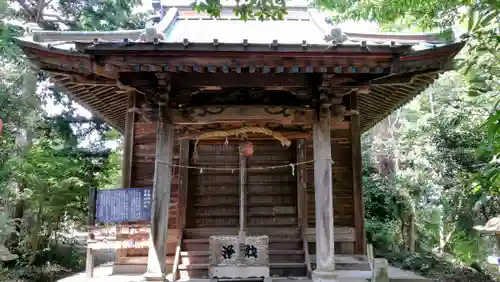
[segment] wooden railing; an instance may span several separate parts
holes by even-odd
[[[177,274],[179,263],[179,262],[181,259],[181,251],[183,236],[183,230],[181,230],[179,235],[178,242],[177,244],[175,253],[173,266],[172,271],[172,280],[173,282],[177,281]]]
[[[306,233],[305,228],[301,228],[301,233],[303,245],[305,261],[304,263],[306,264],[307,270],[307,277],[311,279],[312,275],[312,269],[309,251],[309,244]]]

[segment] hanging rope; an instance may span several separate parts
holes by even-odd
[[[194,147],[193,157],[196,159],[198,158],[197,146],[200,140],[204,139],[213,138],[226,138],[227,143],[227,137],[232,136],[246,136],[247,133],[256,133],[271,136],[277,140],[280,141],[282,146],[290,147],[291,141],[279,133],[263,127],[242,127],[242,128],[220,131],[207,132],[202,134],[197,137]]]
[[[185,165],[181,165],[160,161],[156,161],[159,163],[168,165],[172,167],[184,168],[191,169],[199,170],[201,174],[204,171],[229,171],[233,172],[238,171],[241,169],[238,167],[211,167],[193,166]],[[247,171],[251,171],[276,169],[285,168],[291,169],[293,175],[295,174],[295,170],[297,166],[316,162],[313,160],[309,160],[295,163],[290,163],[282,165],[268,166],[263,166],[249,167],[244,169]],[[326,160],[330,160],[331,163],[334,164],[334,161],[330,159],[324,159]]]

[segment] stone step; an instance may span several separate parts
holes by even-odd
[[[337,276],[337,282],[366,282],[371,280],[372,272],[370,271],[360,271],[342,270],[338,270],[334,272]],[[399,269],[395,270],[393,267],[393,271],[389,270],[389,281],[392,282],[431,282],[432,280],[425,278],[421,277],[417,277],[414,273],[407,273],[403,271],[403,274],[401,274]]]
[[[303,242],[301,238],[297,238],[273,237],[269,239],[269,249],[278,250],[301,250],[303,247]],[[201,238],[199,239],[183,239],[182,246],[183,251],[207,251],[209,248],[209,238]]]
[[[183,233],[184,239],[207,239],[211,236],[216,235],[238,235],[238,228],[223,228],[188,228],[184,229]],[[289,228],[277,227],[273,228],[253,227],[249,227],[247,230],[247,235],[266,235],[270,238],[277,237],[301,237],[300,228]]]
[[[337,270],[342,270],[367,271],[371,271],[371,265],[368,260],[366,256],[350,255],[335,255],[335,264]],[[312,254],[310,255],[311,267],[312,270],[316,269],[316,255]]]
[[[269,250],[269,259],[271,263],[289,262],[298,263],[303,263],[305,259],[303,250]],[[180,264],[202,264],[209,263],[210,255],[210,251],[182,251]],[[169,256],[166,263],[173,264],[174,260],[174,256]]]
[[[270,271],[271,277],[303,277],[307,275],[307,269],[304,263],[270,263]],[[181,280],[186,279],[209,279],[208,270],[209,264],[192,264],[190,265],[179,265],[179,272]]]

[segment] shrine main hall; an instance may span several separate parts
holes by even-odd
[[[47,73],[55,84],[76,102],[123,134],[122,189],[148,189],[151,193],[151,214],[147,221],[119,222],[113,242],[117,249],[113,268],[117,272],[140,273],[150,280],[214,279],[219,280],[264,280],[288,277],[308,277],[315,281],[352,281],[339,278],[342,271],[370,271],[372,266],[365,236],[360,137],[366,131],[427,88],[443,72],[450,69],[452,60],[465,43],[457,39],[429,33],[383,33],[361,32],[350,32],[327,22],[324,13],[291,2],[284,20],[242,20],[233,14],[234,2],[223,7],[219,18],[196,12],[184,1],[152,2],[158,15],[144,29],[136,30],[86,32],[36,30],[17,41],[34,67]],[[89,249],[97,248],[98,243],[89,243]],[[93,218],[92,227],[100,225]]]

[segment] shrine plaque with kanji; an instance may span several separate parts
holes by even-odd
[[[151,210],[152,188],[126,188],[124,189],[98,190],[96,200],[96,221],[104,223],[117,222],[131,222],[150,221],[151,217]]]

